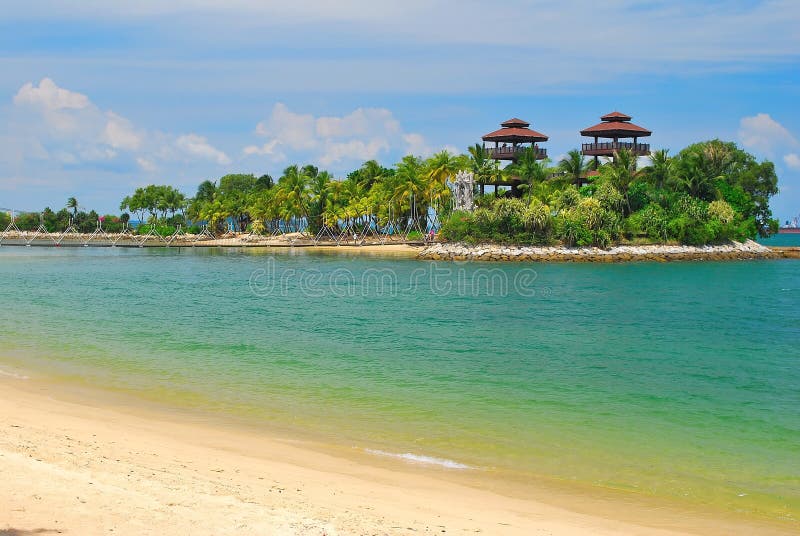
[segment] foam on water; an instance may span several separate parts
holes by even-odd
[[[407,462],[411,463],[427,465],[435,465],[450,469],[462,470],[469,469],[473,467],[452,460],[410,453],[395,453],[374,449],[364,449],[367,453],[380,456],[396,458],[401,459]]]
[[[6,371],[0,369],[0,376],[4,376],[9,377],[16,379],[23,380],[28,380],[29,378],[28,376],[15,373]]]

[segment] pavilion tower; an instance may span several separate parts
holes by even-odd
[[[482,140],[490,158],[497,160],[505,160],[516,161],[519,154],[529,147],[533,147],[537,152],[537,159],[543,159],[547,157],[546,149],[538,147],[538,143],[548,141],[548,136],[530,129],[530,123],[517,118],[513,118],[501,123],[501,129],[482,136]],[[494,143],[494,147],[486,147],[486,142]]]
[[[638,125],[631,123],[632,117],[623,113],[615,111],[601,117],[601,122],[581,131],[581,136],[594,137],[594,143],[582,143],[582,155],[593,156],[597,164],[599,156],[613,157],[614,153],[622,149],[626,149],[638,156],[644,156],[650,154],[650,144],[638,143],[639,138],[650,136],[652,132]],[[600,142],[599,138],[611,140],[606,142]],[[619,141],[631,139],[633,141]]]
[[[483,136],[483,146],[487,153],[489,158],[500,161],[502,160],[515,162],[523,152],[531,148],[535,151],[536,158],[539,160],[547,158],[547,152],[545,148],[539,147],[538,143],[548,141],[548,136],[529,128],[531,124],[518,118],[513,118],[501,123],[501,128]],[[496,180],[488,184],[493,184],[497,196],[499,186],[510,186],[512,195],[520,195],[518,188],[521,183],[520,179],[516,177],[510,177],[503,180]],[[483,195],[486,182],[479,182],[481,195]],[[493,143],[494,147],[486,147],[487,143]]]

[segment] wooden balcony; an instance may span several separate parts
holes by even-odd
[[[497,160],[515,160],[523,152],[530,148],[527,146],[505,146],[507,147],[486,148],[489,158]],[[547,150],[544,148],[536,147],[537,155],[537,159],[539,160],[547,158]]]
[[[642,143],[622,142],[601,142],[599,143],[586,143],[582,144],[582,154],[588,156],[613,156],[614,153],[622,149],[626,149],[638,156],[645,156],[650,154],[650,145]]]

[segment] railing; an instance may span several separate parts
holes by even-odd
[[[645,155],[650,153],[650,145],[642,143],[622,142],[602,142],[598,143],[586,143],[582,144],[582,153],[585,155],[606,155],[622,149],[626,149],[637,155]]]
[[[516,156],[531,148],[526,146],[508,146],[504,147],[487,148],[487,151],[490,158],[497,159],[514,159],[518,157]],[[536,147],[534,148],[537,153],[537,159],[543,159],[547,157],[547,150],[544,148]]]

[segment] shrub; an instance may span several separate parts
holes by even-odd
[[[176,228],[168,225],[147,224],[143,224],[136,228],[136,234],[140,235],[144,235],[150,233],[152,228],[156,230],[154,231],[163,237],[172,235],[176,230]]]
[[[15,222],[18,228],[22,231],[34,231],[38,228],[40,221],[39,214],[33,213],[23,213],[17,215]]]
[[[566,246],[608,246],[614,238],[619,236],[620,226],[619,216],[604,209],[596,198],[585,198],[580,201],[576,207],[565,211],[557,218],[557,224],[556,228],[557,236]]]
[[[708,203],[700,199],[693,197],[688,194],[682,193],[675,197],[671,202],[670,210],[674,216],[685,215],[694,220],[701,221],[705,221],[708,216]]]
[[[733,222],[736,214],[730,204],[723,200],[716,200],[709,204],[707,211],[709,218],[719,220],[721,223],[726,224]]]
[[[577,188],[573,185],[569,185],[562,190],[555,192],[551,199],[551,203],[556,210],[559,211],[567,210],[577,205],[581,198],[581,196]]]
[[[527,231],[540,234],[544,236],[548,235],[552,227],[552,217],[550,208],[535,197],[528,206],[524,210],[522,216],[523,225]]]
[[[646,206],[650,201],[648,194],[648,190],[649,186],[646,182],[638,181],[631,184],[628,190],[627,197],[631,212],[634,212],[640,210]]]
[[[473,213],[462,211],[454,211],[442,224],[440,231],[440,235],[446,239],[452,241],[467,241],[471,234],[475,232],[475,222]]]
[[[625,204],[624,196],[611,184],[605,181],[598,184],[594,197],[597,199],[604,209],[612,211],[621,212]]]
[[[567,246],[583,246],[590,245],[593,241],[593,237],[591,231],[577,213],[571,211],[559,216],[556,220],[556,233],[558,238]]]
[[[633,224],[643,233],[647,234],[648,237],[654,240],[665,240],[668,236],[668,220],[667,215],[663,208],[659,205],[651,203],[638,212],[629,217],[634,220]]]

